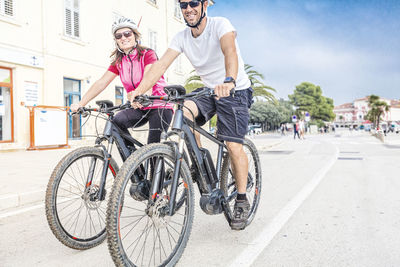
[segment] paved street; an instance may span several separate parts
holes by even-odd
[[[177,266],[367,266],[399,266],[400,232],[400,134],[389,134],[384,143],[367,133],[343,130],[332,134],[307,135],[305,140],[293,140],[292,136],[281,136],[277,134],[256,135],[253,139],[259,150],[263,173],[262,197],[257,214],[252,224],[243,231],[231,231],[223,215],[209,216],[202,212],[198,205],[199,196],[197,194],[194,224],[189,242]],[[33,195],[29,195],[32,201],[23,197],[24,193],[38,191],[41,195],[53,167],[67,150],[1,153],[0,197],[15,206],[0,209],[0,266],[113,266],[105,243],[88,251],[75,251],[64,246],[53,236],[47,224],[43,206]]]

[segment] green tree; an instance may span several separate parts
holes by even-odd
[[[309,112],[311,119],[317,120],[328,121],[332,121],[335,117],[333,110],[334,107],[333,100],[322,95],[322,91],[320,87],[308,82],[304,82],[299,85],[295,89],[293,94],[288,96],[290,100],[290,103],[296,107],[296,114],[299,118],[303,118],[305,112]]]
[[[384,113],[389,111],[390,107],[385,101],[380,100],[380,97],[375,95],[370,95],[368,98],[368,104],[370,108],[370,109],[367,114],[366,118],[372,122],[373,122],[374,126],[375,127],[379,126],[381,117]]]
[[[275,129],[279,127],[283,123],[290,122],[293,111],[290,104],[289,104],[282,99],[277,102],[257,102],[253,104],[250,110],[250,123],[257,123],[261,124],[263,129],[266,130]]]
[[[273,88],[264,84],[262,81],[264,79],[264,75],[260,73],[253,69],[253,66],[249,65],[250,64],[245,64],[245,70],[252,84],[252,87],[254,91],[254,96],[264,96],[267,100],[273,102],[277,102],[274,96],[271,92],[275,92],[277,91]],[[196,89],[204,86],[200,76],[195,73],[195,70],[193,70],[190,77],[186,80],[184,86],[187,92],[191,92]],[[215,115],[210,121],[210,127],[215,127],[217,119]],[[269,111],[272,112],[272,108],[269,108]],[[265,119],[263,123],[268,123]],[[283,113],[283,109],[279,112]],[[272,119],[275,121],[277,118]],[[282,117],[279,117],[279,121],[280,119]]]
[[[187,79],[186,80],[184,86],[186,90],[188,93],[191,92],[196,89],[202,87],[204,87],[204,85],[199,75],[195,74],[195,70],[192,70],[191,72],[191,76]]]
[[[273,88],[269,86],[264,84],[263,79],[264,79],[264,75],[253,69],[253,65],[245,64],[245,70],[252,84],[252,87],[254,91],[253,95],[256,96],[264,96],[267,100],[272,101],[276,101],[276,100],[274,96],[270,91],[275,92],[277,91]]]

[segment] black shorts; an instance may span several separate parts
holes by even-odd
[[[198,125],[202,126],[216,114],[217,114],[217,137],[222,140],[240,143],[243,143],[244,138],[248,128],[249,114],[249,108],[253,102],[252,98],[253,90],[251,87],[247,89],[236,91],[234,97],[231,96],[218,99],[217,101],[214,97],[201,97],[192,99],[196,104],[199,110],[199,114],[195,120]],[[194,91],[202,90],[204,88],[199,88]]]

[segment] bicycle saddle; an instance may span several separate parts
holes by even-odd
[[[96,104],[101,107],[106,107],[104,108],[112,107],[114,106],[112,101],[108,100],[98,100],[100,101],[96,101]]]
[[[186,90],[183,86],[179,85],[169,85],[164,87],[164,91],[169,95],[184,95],[186,94]]]

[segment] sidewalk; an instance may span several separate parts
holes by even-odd
[[[54,168],[62,158],[75,148],[50,150],[28,151],[0,152],[0,212],[7,209],[16,208],[32,204],[43,203],[45,196],[45,192],[49,178]],[[250,139],[255,143],[259,150],[265,150],[282,141],[279,139],[261,139],[257,136]],[[209,142],[205,141],[202,144],[209,149],[212,155],[217,155],[216,147],[209,146]],[[118,163],[122,163],[118,155],[114,155]],[[112,152],[116,152],[115,148]]]

